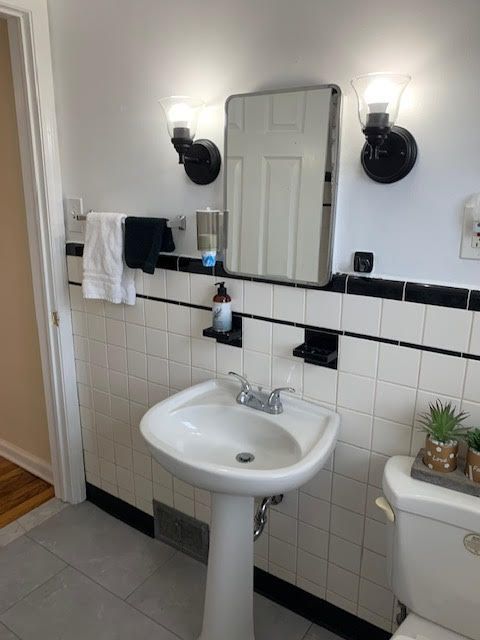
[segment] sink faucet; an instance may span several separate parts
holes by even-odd
[[[262,391],[260,387],[255,392],[252,388],[252,386],[246,378],[230,370],[229,374],[237,378],[241,384],[241,388],[236,399],[237,403],[258,410],[271,414],[277,415],[283,412],[283,406],[280,395],[281,391],[295,392],[295,389],[291,387],[282,387],[276,388],[269,393]]]

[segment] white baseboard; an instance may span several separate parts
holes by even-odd
[[[53,474],[51,465],[36,456],[0,438],[0,455],[47,482],[53,484]]]

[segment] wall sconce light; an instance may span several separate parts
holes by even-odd
[[[194,183],[204,185],[213,182],[219,174],[221,163],[221,157],[217,146],[211,140],[203,139],[194,141],[199,115],[205,105],[203,101],[186,96],[173,96],[160,99],[159,102],[163,109],[167,123],[167,127],[172,143],[178,153],[179,164],[183,164],[187,174]]]
[[[358,99],[358,110],[359,118],[366,141],[361,153],[361,162],[365,171],[370,178],[381,183],[393,183],[405,177],[411,170],[415,163],[417,155],[417,146],[414,138],[408,130],[398,126],[394,126],[397,119],[401,97],[404,90],[410,80],[410,76],[390,73],[373,73],[356,77],[351,82]]]

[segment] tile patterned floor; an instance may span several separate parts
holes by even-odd
[[[100,640],[195,640],[200,633],[206,568],[202,564],[160,542],[143,535],[88,503],[67,507],[58,501],[53,500],[0,531],[0,640],[84,640],[91,637]],[[340,640],[336,636],[286,609],[256,594],[254,599],[256,640]]]

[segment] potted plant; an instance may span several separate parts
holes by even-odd
[[[419,422],[423,425],[423,430],[427,433],[423,461],[428,468],[439,472],[448,473],[453,471],[457,468],[458,445],[458,438],[466,434],[467,430],[461,426],[468,415],[464,412],[458,412],[451,402],[442,403],[438,400],[429,405],[429,411],[421,415]]]
[[[476,428],[469,431],[466,435],[466,439],[468,447],[465,470],[465,475],[471,480],[475,482],[480,482],[480,428]]]

